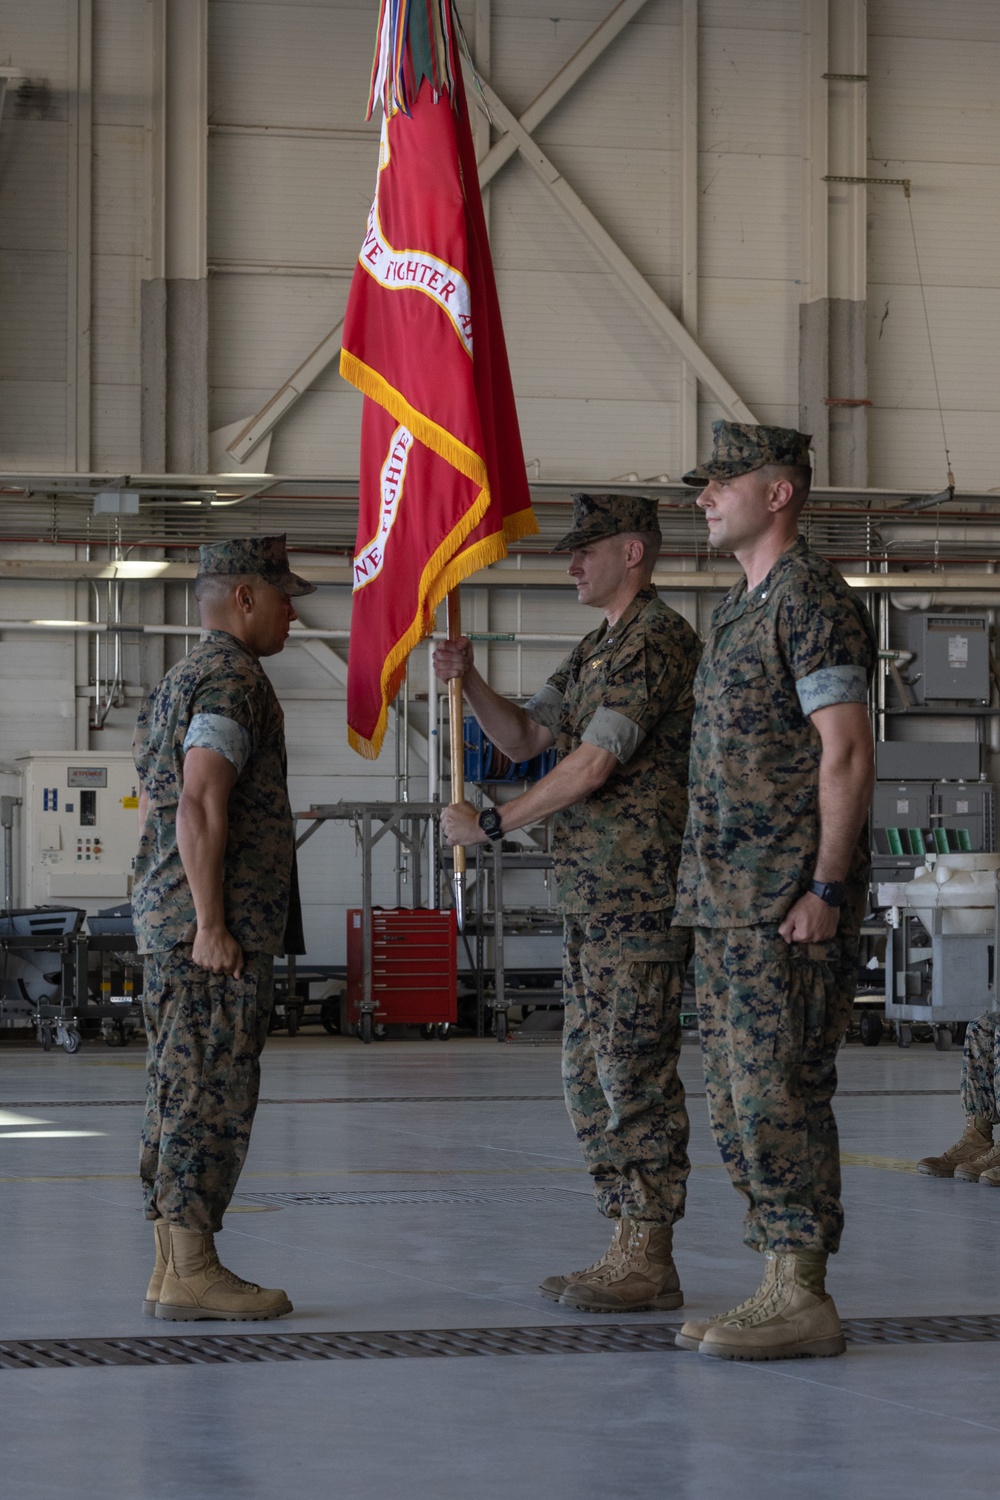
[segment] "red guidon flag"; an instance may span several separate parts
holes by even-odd
[[[404,676],[408,652],[432,630],[436,606],[466,575],[506,555],[507,542],[538,531],[531,506],[453,25],[438,29],[420,77],[421,37],[391,36],[384,6],[379,48],[399,70],[386,86],[376,193],[354,275],[344,323],[340,373],[364,393],[361,435],[359,522],[353,568],[353,600],[348,679],[348,735],[353,749],[370,758],[379,755],[390,705]],[[429,7],[415,5],[412,11],[426,30]],[[431,21],[439,23],[450,8],[435,8]]]

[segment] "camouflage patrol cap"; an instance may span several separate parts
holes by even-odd
[[[313,593],[317,587],[291,572],[287,556],[285,535],[252,538],[234,539],[210,545],[202,545],[199,549],[199,577],[212,576],[256,576],[293,597]]]
[[[553,552],[567,552],[605,537],[626,533],[660,532],[656,500],[640,495],[618,493],[593,495],[579,492],[572,495],[574,525],[572,530],[555,545]]]
[[[684,484],[700,486],[712,479],[733,478],[771,464],[798,466],[810,466],[809,446],[812,437],[794,429],[746,424],[718,420],[713,422],[713,451],[711,459],[683,476]]]

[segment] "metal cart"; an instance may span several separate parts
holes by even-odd
[[[439,893],[439,821],[441,806],[436,802],[376,802],[343,800],[335,804],[312,805],[308,811],[296,815],[297,819],[313,823],[295,842],[299,848],[326,822],[347,822],[354,825],[362,853],[362,905],[360,910],[361,978],[356,1006],[356,1029],[363,1042],[371,1042],[376,1033],[378,1002],[374,984],[372,869],[372,858],[375,847],[387,835],[393,836],[406,856],[411,877],[414,909],[421,907],[423,882],[422,863],[428,861],[430,893],[436,905]],[[341,1030],[346,1033],[354,1023],[348,1014],[346,994],[342,1009]]]

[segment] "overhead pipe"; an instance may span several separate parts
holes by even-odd
[[[153,624],[139,624],[98,621],[50,620],[0,620],[0,632],[49,632],[105,634],[119,637],[133,635],[193,637],[203,634],[201,625]],[[474,641],[488,641],[492,644],[534,645],[538,646],[578,644],[579,634],[472,633],[469,638]],[[349,643],[350,631],[304,627],[295,629],[289,636],[289,641],[316,639]],[[447,639],[443,632],[436,632],[429,637],[430,642]]]

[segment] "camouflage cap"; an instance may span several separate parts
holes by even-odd
[[[252,538],[234,539],[210,545],[202,545],[199,549],[199,577],[212,576],[257,576],[291,596],[311,594],[317,587],[291,572],[287,556],[285,535]]]
[[[711,459],[684,475],[683,483],[699,487],[711,479],[732,478],[754,471],[768,464],[807,466],[811,463],[809,449],[811,437],[794,429],[746,424],[718,420],[713,422],[713,451]]]
[[[572,495],[574,525],[572,530],[555,545],[553,552],[567,552],[605,537],[626,533],[660,532],[656,500],[637,494],[603,494],[595,495],[579,492]]]

